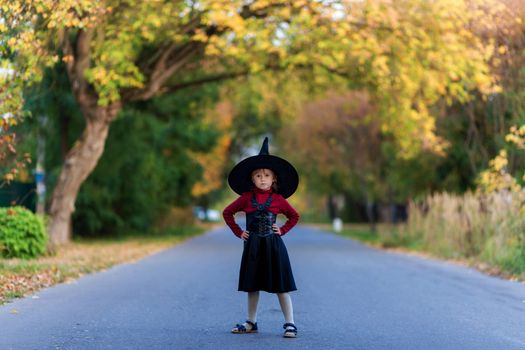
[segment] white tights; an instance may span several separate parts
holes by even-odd
[[[285,323],[294,323],[293,314],[293,307],[291,299],[289,293],[277,293],[280,305],[285,319]],[[255,292],[248,292],[248,320],[255,323],[257,320],[257,309],[259,298],[259,291]]]

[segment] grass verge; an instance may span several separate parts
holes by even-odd
[[[188,227],[167,229],[147,235],[132,234],[106,239],[79,239],[58,248],[54,254],[30,260],[18,259],[6,259],[0,258],[0,305],[13,299],[23,297],[32,294],[41,289],[59,283],[67,283],[83,275],[107,269],[112,266],[117,264],[136,261],[144,257],[165,249],[206,231],[211,226],[194,226]]]
[[[380,249],[408,254],[415,255],[425,258],[444,260],[460,265],[474,268],[483,273],[514,281],[525,282],[525,273],[515,273],[511,268],[507,268],[486,262],[477,257],[461,258],[452,258],[448,255],[441,255],[427,249],[421,240],[417,238],[409,238],[399,233],[399,229],[391,225],[378,225],[376,232],[372,231],[368,225],[355,224],[345,225],[342,231],[337,233],[332,229],[331,225],[322,224],[315,226],[342,236],[352,238],[371,246]]]

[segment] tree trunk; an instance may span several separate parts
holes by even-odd
[[[377,222],[375,213],[374,208],[375,204],[373,200],[370,196],[366,195],[366,212],[367,216],[370,226],[370,230],[375,233],[377,228],[376,226],[376,222]]]
[[[327,204],[328,211],[330,222],[332,222],[337,216],[337,214],[334,201],[333,195],[331,193],[328,195]]]
[[[61,152],[62,160],[64,161],[68,151],[69,145],[69,130],[70,120],[71,118],[69,114],[68,115],[66,111],[61,111],[59,116],[60,132],[60,138]]]
[[[120,110],[120,104],[116,104],[105,107],[92,104],[89,106],[82,106],[86,121],[86,125],[82,135],[67,154],[59,177],[53,192],[50,208],[50,221],[48,229],[51,244],[55,246],[69,242],[71,235],[71,217],[75,209],[75,202],[81,185],[94,169],[99,159],[103,153],[110,125]]]

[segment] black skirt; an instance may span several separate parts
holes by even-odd
[[[294,279],[289,259],[287,250],[281,237],[277,234],[261,235],[254,233],[249,236],[248,240],[244,242],[244,248],[240,268],[239,283],[238,290],[247,292],[264,291],[271,293],[283,293],[297,290]]]

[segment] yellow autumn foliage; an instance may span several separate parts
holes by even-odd
[[[205,118],[204,122],[214,126],[222,134],[219,138],[215,147],[209,153],[200,153],[194,152],[190,154],[202,167],[204,172],[201,180],[194,185],[192,189],[192,195],[195,197],[200,197],[220,188],[224,185],[223,180],[223,170],[229,154],[229,151],[232,140],[228,132],[231,126],[233,119],[233,108],[231,104],[227,102],[221,102],[216,106],[214,110],[208,112]]]
[[[521,204],[522,210],[525,205],[525,190],[516,179],[508,170],[509,158],[507,150],[502,149],[496,157],[489,161],[489,168],[481,173],[478,179],[478,183],[481,191],[488,193],[503,191],[508,191],[513,194],[513,198]],[[519,151],[524,149],[525,141],[525,125],[520,127],[516,126],[511,127],[505,139],[510,144],[515,144]],[[525,174],[521,176],[524,181],[525,179]]]
[[[494,51],[503,52],[489,41],[483,41],[473,27],[492,30],[492,21],[501,9],[497,0],[446,0],[424,1],[418,0],[314,1],[258,0],[251,2],[240,0],[204,0],[197,3],[129,0],[0,0],[1,31],[15,27],[7,39],[8,50],[16,54],[16,64],[19,80],[3,84],[2,88],[17,90],[16,86],[40,79],[44,69],[60,61],[73,64],[75,58],[68,53],[62,57],[64,43],[82,33],[89,34],[89,63],[82,73],[97,94],[97,103],[102,106],[120,102],[126,91],[143,89],[155,77],[150,76],[155,66],[155,59],[164,55],[185,57],[180,66],[204,67],[203,62],[215,62],[210,73],[241,70],[260,72],[270,68],[290,71],[308,69],[312,71],[311,80],[322,82],[328,74],[346,78],[348,84],[367,91],[378,109],[374,118],[380,120],[383,132],[395,140],[400,158],[412,158],[425,151],[444,154],[448,145],[436,132],[435,119],[430,109],[440,100],[466,102],[473,91],[489,94],[499,89],[490,71],[488,62]],[[201,47],[193,55],[183,56],[191,47]],[[179,66],[174,81],[187,71]]]

